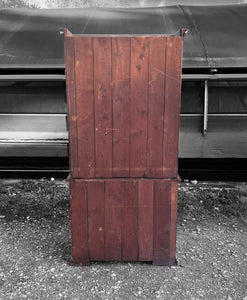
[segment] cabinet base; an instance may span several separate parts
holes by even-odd
[[[70,179],[71,213],[72,265],[87,265],[92,261],[150,261],[155,265],[165,265],[170,266],[176,264],[176,234],[177,212],[177,200],[178,180],[174,179]]]

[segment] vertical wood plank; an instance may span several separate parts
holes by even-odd
[[[89,178],[95,176],[95,166],[94,123],[94,112],[93,69],[93,60],[92,37],[74,37],[75,45],[75,63],[76,85],[77,118],[78,144],[78,154],[79,176],[81,178]]]
[[[165,65],[165,55],[166,45],[164,37],[152,37],[149,41],[149,86],[148,109],[148,139],[147,162],[147,176],[154,178],[163,178],[163,131],[164,119],[163,121],[164,113],[164,87]]]
[[[137,210],[138,204],[138,186],[136,181],[132,180],[124,180],[126,181],[121,180],[121,187],[122,209],[122,225],[121,223],[122,229],[122,261],[134,261],[138,260],[138,208]]]
[[[175,265],[176,263],[176,242],[177,222],[177,209],[178,189],[178,182],[174,180],[174,181],[171,182],[171,215],[170,219],[171,219],[170,238],[170,250],[169,248],[170,254],[170,258],[169,265]]]
[[[105,181],[105,260],[110,261],[121,260],[122,255],[121,254],[121,246],[122,248],[121,239],[122,241],[121,232],[121,181]]]
[[[138,183],[138,237],[139,259],[141,261],[152,261],[153,257],[153,180],[139,180]]]
[[[130,38],[126,37],[116,37],[112,39],[112,88],[113,110],[113,177],[129,177],[129,156],[130,114],[129,107],[130,103],[130,94],[129,96],[130,88],[130,68],[130,48]]]
[[[70,204],[71,226],[71,239],[72,249],[71,247],[72,255],[72,263],[76,264],[85,265],[89,264],[88,249],[88,238],[87,231],[88,233],[87,222],[87,183],[71,179],[70,182]]]
[[[166,65],[165,76],[165,101],[164,124],[163,154],[163,177],[168,178],[176,178],[178,170],[178,145],[179,123],[180,102],[181,92],[181,72],[182,50],[182,37],[167,37]]]
[[[170,200],[171,192],[170,181],[160,180],[154,180],[154,214],[153,219],[154,217],[153,234],[153,265],[169,265],[170,261],[170,226],[171,226],[170,222],[171,214],[170,215],[171,209],[171,198]]]
[[[131,129],[130,152],[130,177],[146,177],[147,157],[147,126],[148,104],[148,39],[145,37],[132,37],[131,40],[131,106]]]
[[[105,256],[104,246],[105,224],[104,189],[104,181],[94,180],[92,181],[88,181],[88,236],[89,256],[90,260],[98,261],[100,260],[104,260]]]
[[[71,177],[76,178],[78,177],[78,160],[77,153],[78,149],[77,148],[77,109],[75,93],[75,65],[74,58],[75,60],[74,53],[74,38],[70,36],[65,36],[64,40],[65,54],[66,87],[67,100],[68,118],[69,145],[69,155],[70,171]]]
[[[95,114],[95,142],[96,164],[96,177],[112,177],[112,110],[111,75],[111,37],[93,37],[94,45],[94,92]]]

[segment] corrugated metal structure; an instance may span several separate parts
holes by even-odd
[[[247,11],[247,5],[214,6],[175,6],[121,9],[111,9],[95,8],[47,10],[0,9],[0,16],[1,20],[0,27],[0,41],[1,45],[0,68],[53,69],[59,68],[64,69],[63,39],[58,35],[59,29],[66,27],[73,33],[94,34],[167,34],[175,33],[180,28],[189,28],[189,33],[184,43],[184,49],[183,68],[212,68],[247,67],[247,59],[246,54],[247,41],[244,37]]]
[[[66,108],[63,39],[59,34],[60,29],[66,27],[74,33],[95,34],[136,34],[175,33],[178,28],[188,28],[189,32],[184,43],[182,100],[179,157],[184,158],[246,158],[247,148],[246,128],[247,124],[247,40],[245,30],[247,18],[247,5],[208,6],[189,6],[179,5],[175,6],[119,9],[90,9],[33,10],[11,9],[0,9],[0,83],[1,87],[0,124],[0,156],[48,156],[67,157],[67,141]]]

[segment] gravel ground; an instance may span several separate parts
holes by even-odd
[[[70,266],[70,244],[69,201],[68,182],[44,179],[40,180],[2,180],[0,190],[0,299],[180,299],[247,299],[247,183],[225,183],[181,182],[179,189],[178,224],[177,243],[177,255],[178,265],[173,267],[159,267],[146,263],[93,263],[89,266],[83,267]]]

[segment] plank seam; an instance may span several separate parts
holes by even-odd
[[[120,205],[120,241],[121,245],[120,247],[121,251],[120,256],[121,254],[121,261],[123,261],[123,246],[124,248],[123,239],[123,202],[121,198],[120,202],[121,200]],[[122,194],[122,181],[120,184],[120,194]]]
[[[137,239],[137,260],[140,260],[140,256],[139,241],[139,215],[140,207],[139,202],[140,204],[139,199],[139,186],[140,182],[136,182],[136,201],[137,209],[136,207],[137,213],[137,235],[136,233]]]
[[[114,118],[113,113],[114,115],[113,98],[113,84],[112,84],[111,85],[111,111],[112,109],[111,115],[111,119],[112,135],[111,137],[112,141],[112,149],[111,166],[111,177],[113,177],[114,158],[114,151],[113,147],[114,143]],[[110,50],[111,52],[111,78],[110,80],[111,84],[113,81],[113,68],[112,47],[112,37],[110,38],[111,44]]]
[[[152,250],[152,261],[154,261],[155,244],[155,181],[153,181],[153,190],[152,192],[153,196],[152,194],[153,202],[153,222],[152,220],[153,228],[152,230],[153,232]]]
[[[90,256],[89,241],[89,224],[88,220],[89,212],[88,208],[89,204],[88,206],[89,193],[88,188],[89,190],[89,186],[90,185],[86,184],[86,207],[87,219],[86,217],[87,221],[86,219],[87,229],[87,242],[88,258],[89,263],[90,261]]]
[[[132,44],[132,39],[133,38],[129,37],[129,177],[131,177],[131,143],[131,136],[132,120],[131,105],[132,101],[131,92],[131,81],[132,77],[131,70],[131,62],[132,58],[131,54]]]
[[[94,139],[94,177],[96,177],[96,146],[95,129],[95,80],[94,63],[94,40],[93,36],[91,40],[92,42],[92,61],[93,83],[93,118],[94,128],[93,132],[94,136],[93,141]]]
[[[164,101],[163,118],[163,126],[162,143],[162,176],[164,179],[165,161],[165,157],[164,152],[165,146],[164,144],[165,140],[164,138],[166,129],[165,126],[166,125],[165,121],[165,117],[166,105],[165,106],[166,101],[165,96],[166,98],[166,76],[167,58],[167,39],[166,37],[164,41],[165,47],[165,54],[164,71],[164,75],[165,73],[164,80]]]
[[[74,88],[75,100],[74,102],[76,111],[76,120],[75,124],[77,136],[78,138],[78,134],[77,113],[77,100],[76,102],[77,96],[77,90],[78,89]],[[79,161],[78,154],[78,140],[76,137],[75,141],[76,139],[76,176],[79,177],[78,162]],[[76,59],[76,54],[75,50],[76,46],[76,41],[73,37],[72,42],[73,40],[73,46],[74,62]],[[75,84],[74,87],[78,86],[77,85],[76,83],[76,79],[75,64],[73,69],[74,75],[74,80]]]
[[[150,94],[150,74],[150,39],[147,39],[148,43],[148,49],[147,54],[148,52],[148,64],[147,77],[148,81],[147,90],[147,122],[146,130],[147,134],[146,147],[146,171],[145,173],[147,177],[149,173],[149,138],[149,127],[150,129],[149,122],[149,112]]]
[[[106,209],[105,210],[106,203],[105,205],[106,199],[105,194],[106,190],[105,185],[106,185],[106,181],[104,181],[104,187],[103,185],[104,191],[104,214],[103,212],[104,218],[104,260],[106,260],[106,213],[105,215]]]

